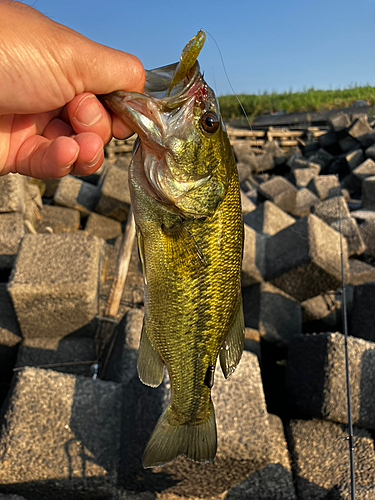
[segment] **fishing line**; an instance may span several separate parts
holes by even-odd
[[[221,51],[218,44],[213,36],[206,30],[203,31],[214,41],[220,56],[224,72],[229,85],[236,99],[239,104],[242,111],[245,117],[251,131],[253,131],[253,129],[247,114],[240,100],[231,83],[229,78]],[[259,150],[259,146],[258,144],[256,136],[255,138],[256,146]],[[215,87],[215,89],[217,95],[217,90]]]
[[[342,310],[343,322],[344,338],[345,360],[346,381],[347,395],[348,425],[348,430],[349,434],[347,438],[349,444],[350,464],[350,481],[351,499],[355,500],[355,476],[354,453],[354,443],[352,419],[351,399],[351,395],[349,375],[348,339],[347,313],[346,302],[346,292],[344,272],[343,246],[342,243],[341,217],[340,208],[340,200],[338,196],[339,234],[340,232],[340,251],[341,265],[342,287],[342,300],[343,306]]]

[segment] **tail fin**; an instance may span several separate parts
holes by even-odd
[[[217,444],[216,426],[213,403],[210,399],[210,405],[209,416],[207,420],[200,424],[171,425],[169,422],[169,417],[172,412],[170,405],[160,417],[144,451],[142,462],[144,468],[162,466],[178,457],[180,455],[184,455],[193,460],[199,462],[212,462],[216,454]]]

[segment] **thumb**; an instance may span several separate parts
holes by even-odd
[[[119,90],[126,91],[143,92],[145,80],[145,72],[141,61],[135,56],[129,53],[123,52],[88,40],[85,50],[76,52],[76,62],[79,73],[79,78],[83,86],[78,93],[86,91],[96,94],[104,94]]]

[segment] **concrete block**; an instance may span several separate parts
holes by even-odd
[[[262,274],[264,271],[264,265],[263,261],[264,257],[265,242],[266,236],[257,233],[254,229],[250,228],[245,222],[244,227],[244,246],[241,277],[242,286],[248,286],[262,281]]]
[[[44,205],[40,212],[41,219],[37,222],[36,229],[38,233],[51,233],[51,228],[53,233],[64,233],[78,231],[80,224],[80,212],[77,210],[60,206],[48,205]]]
[[[375,211],[370,211],[371,217],[363,224],[359,226],[359,230],[364,242],[366,249],[366,253],[370,255],[373,258],[375,258]],[[366,211],[361,211],[361,217],[364,217],[364,212]]]
[[[237,162],[237,169],[239,181],[240,183],[244,180],[250,176],[251,176],[252,172],[251,166],[247,163],[240,161],[241,162]]]
[[[302,188],[297,191],[296,201],[296,205],[293,214],[302,217],[309,215],[311,212],[312,208],[320,202],[319,198],[307,188]]]
[[[271,170],[275,167],[275,163],[273,155],[271,153],[265,152],[265,153],[258,156],[257,161],[257,165],[256,172],[259,173],[265,172]]]
[[[369,210],[375,210],[375,174],[374,176],[370,176],[365,178],[362,182],[362,206],[361,208]]]
[[[329,125],[331,129],[332,130],[337,134],[346,130],[350,125],[350,121],[349,117],[347,113],[339,112],[338,113],[330,117],[328,120]]]
[[[343,219],[332,222],[331,225],[334,229],[342,234],[346,239],[348,247],[348,256],[357,255],[361,255],[366,249],[363,239],[359,230],[358,225],[354,217],[348,217]]]
[[[251,352],[257,355],[258,359],[259,361],[261,357],[260,340],[260,334],[259,330],[247,327],[245,327],[244,346],[244,350]]]
[[[368,282],[375,281],[375,267],[365,262],[355,259],[349,259],[350,277],[350,284],[355,285],[360,285]]]
[[[345,198],[342,196],[335,196],[324,201],[318,204],[314,208],[313,213],[318,217],[328,224],[330,224],[339,219],[342,219],[350,217],[350,215]]]
[[[334,157],[333,155],[321,148],[310,156],[309,157],[309,162],[312,162],[317,164],[320,165],[321,169],[322,170],[326,168],[333,161]]]
[[[349,452],[347,438],[348,431],[345,426],[319,420],[292,420],[290,424],[290,428],[287,436],[292,452],[292,465],[294,473],[295,483],[298,498],[305,500],[316,500],[325,499],[328,492],[336,486],[349,481]],[[369,433],[364,429],[354,428],[354,440],[356,467],[355,475],[357,487],[373,485],[375,481],[375,469],[373,465],[375,458],[372,439]]]
[[[335,132],[333,130],[329,130],[329,131],[324,134],[323,134],[318,137],[318,141],[320,145],[320,147],[332,153],[332,148],[337,148],[336,140],[337,142],[337,140]]]
[[[265,264],[265,280],[270,281],[276,286],[298,300],[302,301],[341,286],[340,243],[340,234],[314,215],[310,215],[299,220],[294,224],[284,229],[266,240]],[[348,278],[347,243],[343,240],[344,270],[347,279]]]
[[[98,287],[102,249],[102,242],[97,238],[82,232],[71,234],[49,234],[26,235],[22,241],[14,271],[8,286],[24,339],[43,337],[49,339],[53,345],[57,345],[58,340],[90,323],[97,314],[98,306]]]
[[[320,146],[318,141],[311,141],[313,142],[309,142],[303,147],[303,154],[305,158],[309,158],[312,154],[319,150]],[[308,141],[312,138],[312,133],[308,132],[308,136],[310,135],[311,137],[307,139],[309,140]]]
[[[53,369],[54,371],[89,377],[91,374],[91,365],[96,361],[96,352],[93,338],[79,338],[69,337],[61,340],[55,350],[48,347],[49,345],[45,343],[44,339],[35,339],[34,342],[22,343],[19,349],[15,367],[19,369],[25,367],[48,368]]]
[[[99,191],[97,187],[87,182],[86,182],[69,175],[62,178],[60,181],[54,196],[54,204],[59,205],[77,210],[84,216],[88,216],[96,205],[99,195]]]
[[[350,136],[346,136],[338,141],[338,143],[342,152],[345,153],[357,148],[358,148],[359,144],[359,142],[354,139],[354,138]]]
[[[336,175],[322,175],[317,177],[316,177],[310,181],[307,187],[311,191],[318,196],[319,200],[324,200],[331,197],[340,196],[341,192],[340,189],[340,185],[338,179]]]
[[[0,269],[11,269],[15,262],[20,243],[25,233],[24,221],[23,214],[19,212],[13,212],[9,213],[0,213]]]
[[[290,169],[297,168],[306,168],[307,160],[304,159],[300,150],[296,149],[295,151],[291,152],[289,150],[289,155],[287,161],[287,165]],[[297,160],[302,161],[303,165],[301,166],[302,165],[295,166]]]
[[[244,315],[246,327],[258,330],[262,339],[268,342],[283,346],[289,343],[294,336],[300,334],[302,330],[301,310],[301,306],[295,299],[284,292],[268,283],[263,283],[246,287],[242,289]]]
[[[9,174],[0,177],[0,213],[17,212],[24,213],[25,209],[24,199],[25,193],[25,178],[18,174],[9,173]]]
[[[318,331],[336,331],[342,324],[342,296],[341,291],[331,291],[306,300],[301,303],[302,309],[303,332],[312,333]]]
[[[350,317],[349,330],[350,335],[362,338],[370,341],[375,342],[375,312],[374,308],[375,292],[375,281],[371,281],[354,287],[353,303]]]
[[[375,132],[373,131],[372,131],[357,138],[363,149],[366,149],[374,145],[375,143]]]
[[[173,495],[184,498],[222,498],[225,492],[235,485],[241,482],[251,474],[274,462],[276,442],[269,437],[273,435],[269,422],[264,397],[259,367],[257,357],[252,353],[244,352],[241,362],[232,376],[226,381],[217,367],[212,396],[215,407],[218,435],[218,450],[216,458],[212,464],[197,464],[181,457],[174,462],[165,466],[153,476],[156,481],[159,474],[168,474],[173,481],[172,485],[163,492],[166,498],[174,498]]]
[[[119,156],[118,156],[114,164],[113,165],[117,168],[119,168],[123,170],[128,170],[132,157],[132,155],[130,154],[124,154]]]
[[[96,212],[107,217],[110,217],[121,222],[126,221],[130,207],[130,194],[128,182],[128,171],[114,166],[108,168],[101,183],[100,197],[95,209]]]
[[[275,464],[270,464],[259,470],[253,473],[243,481],[230,489],[224,498],[226,500],[246,500],[252,498],[259,500],[295,500],[297,499],[294,487],[292,473],[279,464]]]
[[[32,500],[39,498],[60,498],[66,500],[73,498],[94,498],[100,493],[104,496],[110,493],[116,483],[119,452],[120,430],[120,409],[121,389],[118,384],[96,380],[34,368],[26,368],[16,375],[12,392],[4,416],[4,421],[0,443],[2,454],[2,460],[0,464],[0,480],[3,492],[21,494]]]
[[[343,479],[343,482],[331,489],[324,498],[324,500],[350,500],[353,498],[351,493],[351,489],[348,477],[347,479]],[[375,500],[375,485],[356,485],[355,490],[355,500]]]
[[[364,153],[365,153],[366,158],[370,158],[374,160],[375,160],[375,145],[371,145],[366,149]]]
[[[350,152],[346,154],[345,158],[350,171],[352,171],[358,166],[365,161],[365,157],[363,153],[362,149],[355,149],[354,151],[350,151]]]
[[[339,423],[348,423],[347,411],[344,336],[340,333],[322,333],[318,334],[296,336],[290,344],[288,356],[287,379],[288,395],[292,403],[306,415],[320,418]],[[373,395],[375,378],[375,343],[350,336],[348,340],[348,348],[352,411],[352,418],[354,424],[371,429],[375,429],[375,399]]]
[[[348,130],[348,134],[355,139],[359,140],[362,136],[367,134],[373,132],[372,129],[368,123],[368,120],[366,115],[362,115],[361,117],[354,121]]]
[[[312,168],[294,168],[291,172],[289,178],[290,181],[298,187],[306,187],[313,178],[317,177],[319,173],[316,169]]]
[[[15,363],[17,353],[21,339],[21,334],[20,330],[9,294],[5,283],[0,283],[0,375],[3,375],[12,369]]]
[[[375,176],[375,161],[369,158],[366,160],[352,171],[350,179],[351,179],[351,183],[354,189],[361,191],[362,184],[364,180],[368,177]]]
[[[120,222],[111,218],[100,215],[96,213],[91,213],[87,220],[84,231],[95,236],[103,238],[105,240],[113,240],[118,236],[122,234],[122,230]]]
[[[256,206],[246,194],[241,190],[240,192],[241,196],[241,202],[242,212],[243,216],[255,210],[256,208]]]
[[[270,235],[275,234],[286,227],[292,225],[295,221],[295,219],[289,215],[277,205],[270,201],[266,200],[254,210],[250,213],[244,216],[244,223],[258,232]]]
[[[351,216],[355,218],[360,221],[370,221],[375,219],[375,211],[369,210],[355,210],[351,212]]]
[[[279,176],[275,176],[269,180],[262,183],[259,188],[260,200],[269,199],[281,208],[287,212],[293,212],[295,207],[295,203],[297,191],[296,187],[283,177]]]

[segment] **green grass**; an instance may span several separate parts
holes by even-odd
[[[369,86],[358,86],[356,85],[346,89],[328,90],[317,90],[312,87],[301,92],[287,92],[279,94],[275,92],[270,93],[266,92],[262,94],[254,95],[241,94],[238,96],[247,114],[251,120],[257,116],[263,114],[276,111],[281,109],[288,113],[306,111],[318,111],[343,107],[350,105],[351,102],[361,99],[365,99],[369,101],[371,105],[375,105],[375,87]],[[236,118],[244,115],[235,95],[226,95],[219,98],[221,112],[224,119]]]

